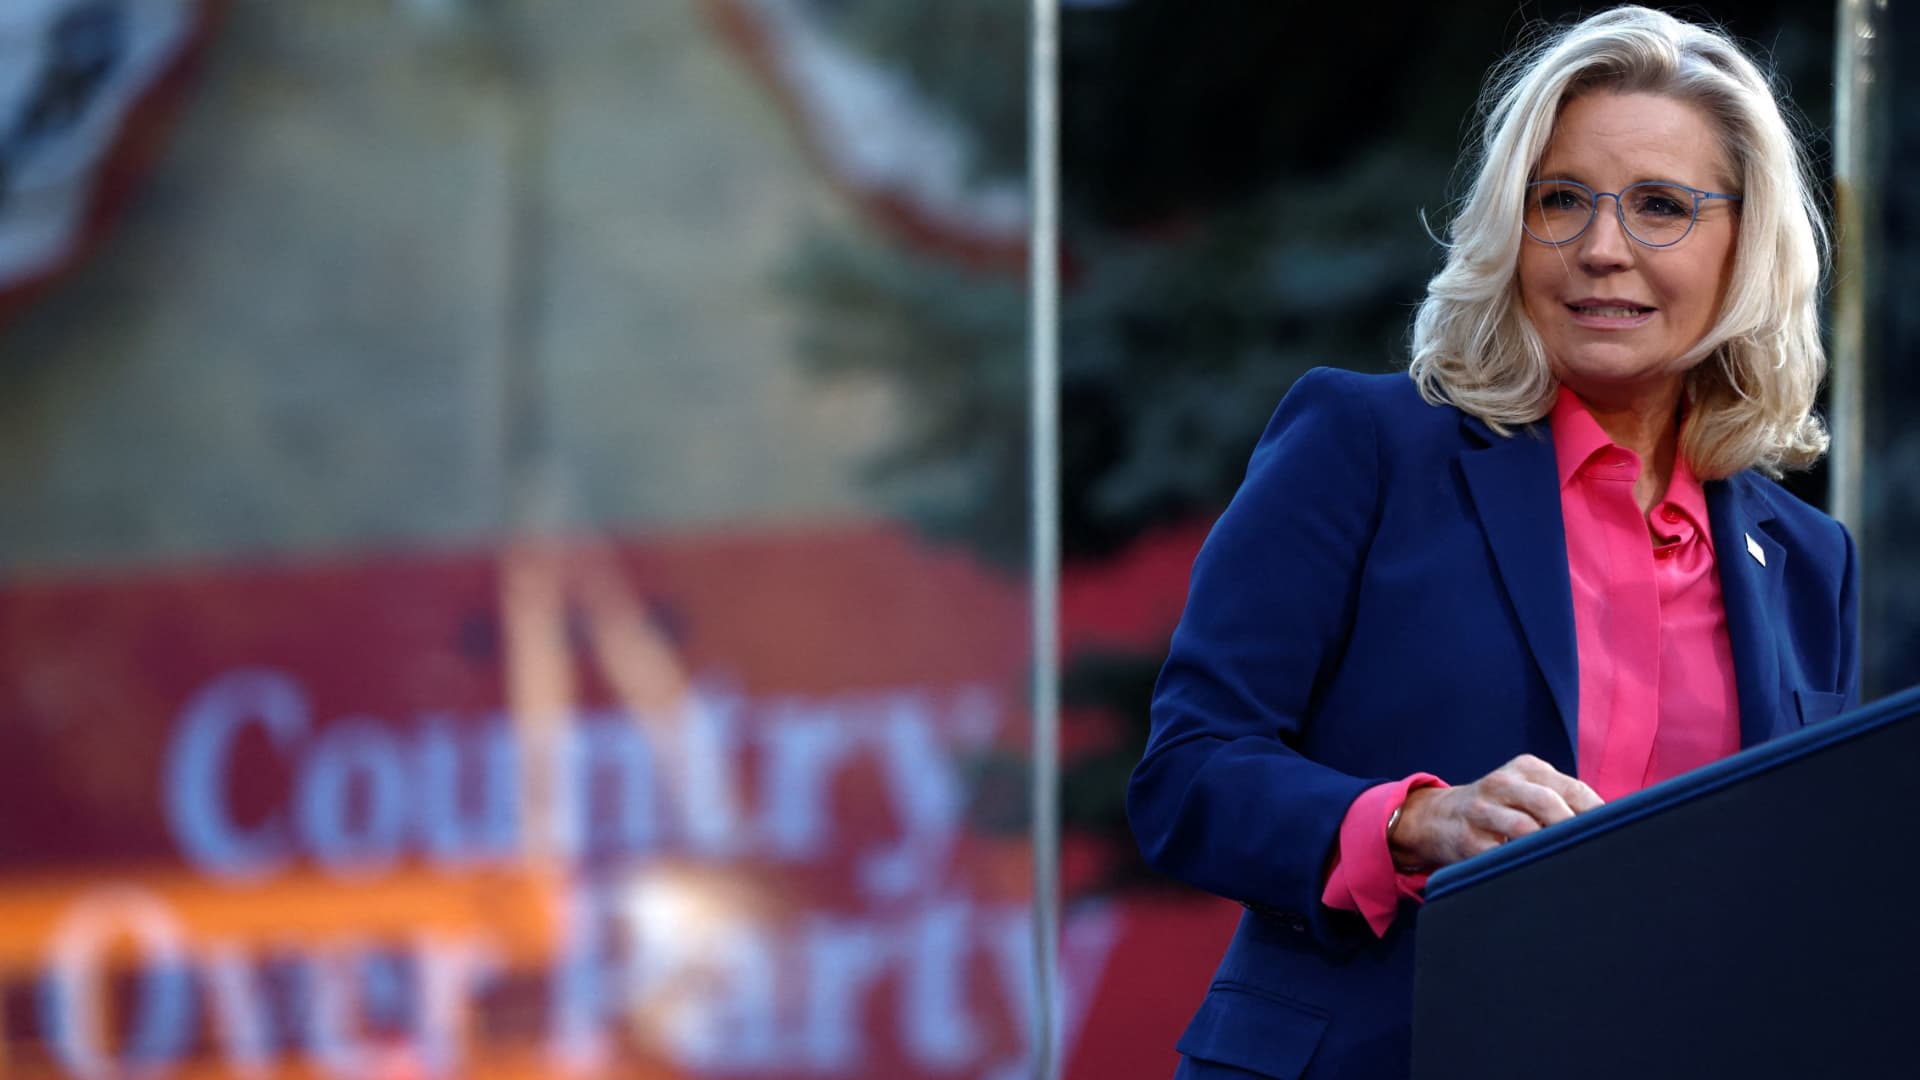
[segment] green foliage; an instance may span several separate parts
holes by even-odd
[[[1110,555],[1153,524],[1221,506],[1238,482],[1250,447],[1281,394],[1302,371],[1318,364],[1382,370],[1398,361],[1409,306],[1432,263],[1432,244],[1420,226],[1417,195],[1441,183],[1445,163],[1380,154],[1361,159],[1330,177],[1195,219],[1173,236],[1081,226],[1073,234],[1062,306],[1063,535],[1069,559]],[[903,426],[897,442],[872,464],[871,477],[901,513],[932,536],[965,545],[998,565],[1019,566],[1025,551],[1028,385],[1025,284],[1013,277],[965,268],[855,233],[809,235],[788,264],[787,287],[808,313],[799,348],[810,369],[823,376],[882,376],[898,389]]]

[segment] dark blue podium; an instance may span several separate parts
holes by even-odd
[[[1920,1076],[1920,687],[1640,792],[1433,875],[1420,917],[1414,1019],[1414,1080],[1772,1078]]]

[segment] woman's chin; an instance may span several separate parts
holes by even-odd
[[[1588,396],[1588,391],[1613,396],[1623,393],[1639,394],[1678,388],[1687,370],[1668,361],[1643,356],[1621,355],[1614,351],[1593,350],[1554,363],[1554,371],[1558,380],[1583,397]]]

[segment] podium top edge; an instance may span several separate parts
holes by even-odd
[[[1437,870],[1429,880],[1424,894],[1429,903],[1470,888],[1476,884],[1644,818],[1781,767],[1806,756],[1867,735],[1920,714],[1920,686],[1915,686],[1827,721],[1759,745],[1619,799],[1564,822],[1517,839],[1471,859]]]

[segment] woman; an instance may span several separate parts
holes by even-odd
[[[1722,34],[1630,6],[1567,27],[1510,63],[1495,81],[1477,172],[1414,325],[1411,378],[1312,371],[1287,396],[1254,453],[1245,482],[1205,544],[1154,700],[1152,738],[1129,788],[1129,814],[1144,852],[1157,869],[1249,907],[1206,998],[1181,1041],[1181,1077],[1389,1077],[1407,1073],[1416,912],[1425,873],[1851,706],[1856,689],[1856,565],[1847,532],[1761,475],[1811,465],[1829,442],[1811,407],[1824,369],[1816,310],[1823,244],[1800,153],[1761,72]]]

